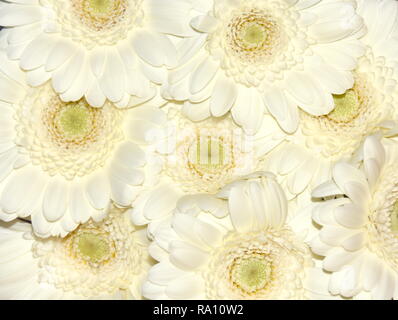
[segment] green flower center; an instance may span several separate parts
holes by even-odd
[[[255,293],[265,288],[272,279],[272,266],[271,262],[267,260],[265,256],[260,254],[255,254],[248,257],[239,258],[235,260],[231,268],[231,272],[230,272],[232,283],[243,291],[250,294]]]
[[[89,133],[91,129],[92,119],[89,107],[83,104],[69,104],[62,108],[59,112],[57,116],[57,121],[59,130],[62,135],[66,138],[70,139],[74,139],[83,137]]]
[[[349,122],[356,118],[360,114],[361,105],[360,100],[355,90],[351,89],[345,93],[341,95],[334,95],[333,97],[335,104],[335,108],[332,112],[327,115],[328,118],[336,122]]]
[[[97,31],[108,30],[108,31],[118,25],[120,21],[122,21],[126,14],[129,7],[129,2],[126,0],[71,0],[73,9],[75,15],[84,25],[88,27],[93,31]]]
[[[78,235],[76,240],[78,252],[79,256],[88,262],[93,263],[99,263],[105,260],[109,259],[111,251],[111,247],[108,239],[105,234],[91,233],[87,232],[83,232]]]
[[[198,173],[203,174],[214,174],[219,172],[223,168],[227,165],[226,152],[225,147],[221,139],[214,139],[211,137],[198,137],[198,139],[189,149],[189,165],[195,169]]]
[[[93,10],[96,13],[103,14],[110,13],[113,9],[113,5],[112,5],[114,1],[108,0],[88,0],[87,3],[88,1],[89,8]]]
[[[261,46],[266,40],[267,36],[266,35],[266,28],[262,25],[259,24],[255,22],[251,22],[247,24],[241,29],[240,33],[240,37],[246,44],[250,46],[251,45]]]
[[[253,61],[264,63],[265,60],[273,59],[274,55],[282,50],[286,43],[284,33],[280,26],[279,21],[263,10],[253,8],[249,11],[241,13],[235,16],[230,20],[225,34],[226,42],[233,54],[238,56],[246,62],[248,58],[252,63]]]
[[[65,149],[80,148],[84,148],[98,141],[101,135],[102,130],[106,125],[106,121],[104,117],[104,108],[94,108],[88,105],[86,101],[83,99],[77,102],[69,103],[62,102],[58,97],[55,97],[48,101],[48,107],[45,108],[42,113],[42,120],[48,130],[48,134],[55,145]]]
[[[391,228],[392,232],[398,235],[398,199],[394,204],[392,209],[391,216]]]

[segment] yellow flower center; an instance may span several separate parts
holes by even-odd
[[[214,139],[210,137],[198,137],[198,140],[189,148],[188,159],[189,166],[190,166],[197,172],[202,175],[207,174],[214,174],[220,172],[227,164],[226,153],[224,145],[222,139]]]
[[[95,234],[87,233],[80,235],[78,242],[79,253],[87,259],[91,261],[96,262],[101,261],[104,257],[108,256],[110,249],[107,240],[103,236]]]
[[[231,19],[228,26],[226,36],[227,42],[233,53],[246,61],[248,59],[251,61],[260,61],[264,62],[264,59],[268,59],[274,55],[284,43],[280,26],[274,18],[261,10],[253,9],[249,11],[241,13]]]
[[[398,199],[394,204],[392,208],[391,215],[391,228],[392,232],[398,235]]]
[[[113,8],[112,4],[115,2],[112,0],[89,0],[85,2],[87,2],[88,6],[93,12],[103,14],[110,13]]]
[[[72,232],[71,239],[72,250],[71,252],[72,256],[90,265],[90,266],[97,267],[102,264],[109,262],[115,253],[115,245],[109,234],[99,229],[86,227],[79,229],[73,233]]]
[[[240,258],[235,259],[230,269],[230,277],[234,285],[245,293],[250,294],[255,293],[265,288],[272,279],[272,266],[271,262],[267,260],[265,256],[261,254],[251,254],[251,255]]]
[[[249,22],[244,26],[240,32],[240,36],[243,41],[247,43],[247,45],[254,45],[259,46],[259,45],[263,44],[266,39],[266,28],[262,25],[258,23],[254,22]]]
[[[95,31],[107,30],[119,24],[119,23],[124,17],[127,11],[128,5],[128,0],[72,0],[75,16],[86,26]]]
[[[333,96],[335,104],[335,109],[329,114],[326,116],[331,120],[337,122],[342,122],[346,123],[351,121],[357,117],[360,113],[361,105],[358,95],[355,90],[351,89],[345,93],[341,95],[335,95]]]
[[[78,104],[71,104],[60,110],[60,111],[57,115],[56,121],[58,121],[60,132],[66,137],[72,139],[86,135],[90,129],[90,113],[89,109],[86,105]]]
[[[69,149],[73,147],[85,146],[97,140],[100,132],[104,125],[104,119],[102,115],[103,110],[89,106],[86,101],[82,99],[79,102],[65,103],[59,100],[59,98],[55,97],[48,103],[52,104],[43,111],[43,120],[54,143],[63,148]]]

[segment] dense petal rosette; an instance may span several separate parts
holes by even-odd
[[[274,116],[285,131],[291,133],[296,131],[299,121],[298,107],[314,116],[326,115],[334,109],[332,94],[342,94],[353,85],[353,76],[351,72],[356,66],[356,59],[364,53],[364,46],[357,40],[364,32],[362,19],[357,15],[354,2],[332,0],[312,1],[296,0],[292,1],[280,0],[261,1],[249,0],[230,1],[226,0],[215,1],[207,0],[189,5],[186,16],[194,34],[178,45],[180,67],[172,71],[169,78],[169,88],[163,92],[165,96],[180,100],[188,100],[191,106],[186,112],[187,116],[194,117],[196,108],[204,109],[208,116],[220,117],[230,111],[236,122],[249,133],[257,132],[266,108]],[[251,89],[251,97],[259,102],[253,104],[247,102],[247,89]]]
[[[298,299],[321,298],[323,294],[327,295],[326,284],[327,277],[318,269],[314,267],[310,251],[304,240],[307,230],[300,222],[306,221],[309,227],[309,217],[301,217],[297,225],[288,209],[289,205],[281,188],[275,180],[272,174],[261,173],[252,175],[245,180],[239,180],[226,187],[222,192],[227,200],[206,195],[185,196],[179,201],[174,215],[170,220],[158,225],[154,232],[155,239],[150,248],[151,255],[160,262],[149,270],[148,280],[143,284],[143,296],[152,299]]]
[[[176,54],[174,46],[169,39],[156,28],[156,19],[151,14],[151,7],[156,6],[159,0],[42,0],[22,1],[12,0],[7,2],[2,1],[0,7],[0,25],[6,27],[2,32],[2,45],[7,51],[8,58],[19,60],[20,67],[26,71],[29,84],[35,86],[41,85],[50,79],[55,90],[64,102],[77,101],[85,97],[91,106],[99,107],[104,105],[106,98],[120,107],[137,105],[154,97],[158,90],[157,86],[166,80],[166,68],[176,65]],[[170,0],[170,10],[179,8],[179,1]]]
[[[34,237],[30,223],[17,221],[10,223],[0,222],[0,298],[5,299],[130,299],[141,299],[140,288],[150,266],[145,233],[132,225],[124,210],[111,208],[107,218],[98,223],[91,220],[86,224],[81,226],[65,238],[50,238],[45,240]]]
[[[358,2],[358,13],[363,17],[369,33],[360,40],[366,45],[365,55],[358,60],[358,65],[353,72],[354,84],[351,89],[344,92],[344,87],[352,81],[347,78],[345,82],[330,79],[328,75],[324,75],[317,80],[339,88],[342,94],[334,95],[336,107],[330,114],[322,116],[315,116],[305,112],[300,112],[300,129],[292,136],[287,137],[288,142],[282,146],[269,161],[269,170],[278,173],[287,185],[292,196],[299,194],[308,184],[313,187],[321,181],[330,178],[331,166],[338,160],[351,158],[366,137],[382,130],[388,135],[398,120],[398,96],[397,92],[398,72],[398,41],[392,37],[398,33],[393,29],[398,27],[398,1],[388,1],[366,0]],[[299,186],[292,184],[299,175],[303,183]]]
[[[130,198],[134,196],[132,191],[151,179],[151,164],[146,165],[145,153],[129,139],[125,124],[131,121],[129,111],[121,111],[108,102],[103,108],[93,108],[83,99],[76,102],[63,102],[50,86],[46,84],[38,88],[29,87],[25,81],[25,76],[15,64],[5,59],[4,52],[0,52],[2,62],[0,76],[1,139],[0,144],[0,219],[7,221],[20,217],[30,217],[36,234],[44,237],[59,235],[64,236],[91,217],[101,219],[106,213],[111,198],[118,199],[128,193]],[[149,172],[144,173],[146,167]]]
[[[227,184],[242,176],[261,169],[264,158],[270,152],[281,142],[284,135],[270,116],[264,118],[263,125],[255,136],[247,136],[241,128],[234,124],[230,116],[226,116],[218,119],[212,118],[199,122],[193,122],[181,115],[180,106],[170,103],[161,110],[168,120],[161,128],[150,120],[140,122],[141,131],[136,134],[134,141],[142,141],[144,136],[148,145],[142,147],[147,153],[148,163],[159,163],[158,181],[143,191],[134,202],[131,211],[134,223],[141,225],[160,221],[168,217],[181,196],[199,193],[216,193]],[[130,126],[138,127],[134,123]]]
[[[315,253],[324,257],[323,268],[332,273],[329,285],[329,289],[332,294],[348,297],[355,297],[360,296],[367,292],[375,299],[398,299],[398,238],[397,209],[398,197],[397,176],[398,168],[396,162],[398,155],[398,144],[396,140],[384,138],[381,142],[377,136],[370,136],[365,141],[361,150],[359,167],[346,162],[338,162],[333,169],[332,180],[324,183],[313,191],[313,197],[326,200],[315,205],[313,212],[313,219],[321,228],[318,235],[312,240],[312,248]]]

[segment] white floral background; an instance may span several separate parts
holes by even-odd
[[[0,299],[180,299],[247,299],[251,300],[302,299],[323,300],[398,299],[398,0],[0,0]]]

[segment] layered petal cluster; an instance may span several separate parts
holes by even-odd
[[[344,159],[350,159],[366,137],[380,131],[387,135],[391,134],[391,129],[396,127],[398,119],[398,96],[397,92],[398,74],[398,41],[393,37],[397,35],[396,27],[398,23],[398,2],[394,1],[358,0],[358,14],[362,17],[369,31],[361,40],[365,46],[365,54],[358,61],[358,65],[353,71],[354,84],[344,93],[344,83],[336,80],[333,84],[336,88],[340,87],[341,94],[334,95],[335,109],[329,114],[322,116],[315,116],[306,112],[300,112],[300,128],[294,135],[286,137],[287,143],[269,159],[269,165],[267,169],[279,174],[282,181],[287,184],[289,190],[294,196],[302,192],[308,185],[312,188],[326,179],[330,178],[331,166],[337,161]],[[329,75],[323,74],[318,77],[320,81]],[[300,185],[294,185],[293,181],[301,180]]]
[[[140,287],[150,265],[147,249],[148,242],[143,231],[138,229],[132,225],[124,210],[112,207],[104,220],[98,223],[91,220],[64,238],[52,238],[44,240],[35,236],[29,223],[18,221],[8,224],[1,222],[0,227],[0,298],[5,299],[39,299],[141,299]]]
[[[13,0],[0,2],[0,25],[5,27],[0,37],[0,46],[5,47],[9,58],[13,60],[18,60],[20,67],[26,71],[28,83],[33,86],[38,86],[50,80],[54,89],[64,102],[77,101],[85,97],[91,106],[102,107],[107,99],[121,108],[140,104],[155,97],[159,85],[166,81],[166,68],[176,65],[176,49],[167,36],[158,31],[156,19],[151,13],[153,8],[160,0],[106,0],[102,1],[92,0],[31,0],[25,1]],[[180,1],[170,0],[170,5],[178,8]]]
[[[323,261],[323,268],[332,273],[329,284],[329,289],[332,294],[348,297],[359,297],[368,292],[372,299],[398,299],[398,258],[397,249],[398,245],[397,186],[397,172],[398,141],[389,139],[381,139],[376,136],[370,136],[365,140],[361,153],[359,166],[345,162],[338,162],[333,169],[332,180],[324,183],[313,191],[313,197],[324,199],[313,208],[313,219],[321,228],[319,235],[312,240],[311,247],[316,254],[325,257]]]
[[[284,135],[270,115],[265,117],[262,126],[257,134],[249,137],[238,125],[234,124],[230,116],[225,116],[221,118],[211,118],[197,123],[193,122],[181,115],[180,106],[171,103],[162,109],[157,111],[159,117],[165,118],[162,125],[154,119],[145,121],[141,119],[130,124],[136,129],[134,140],[138,143],[143,143],[142,147],[147,154],[148,162],[159,164],[156,184],[152,184],[138,195],[132,204],[131,214],[134,223],[140,225],[155,224],[169,217],[175,207],[178,200],[184,195],[202,193],[213,194],[221,190],[224,186],[240,177],[261,169],[266,155],[282,142]],[[139,112],[145,108],[143,107],[132,112]],[[118,204],[126,205],[126,201]]]
[[[138,189],[156,173],[146,162],[145,154],[129,137],[128,125],[131,121],[128,111],[123,112],[108,103],[102,108],[93,108],[83,99],[76,102],[63,102],[49,84],[36,88],[29,87],[26,83],[25,76],[14,62],[6,60],[5,53],[1,50],[0,85],[1,133],[0,144],[0,218],[5,221],[10,221],[18,217],[30,217],[36,234],[43,237],[59,235],[64,236],[73,230],[81,223],[87,222],[90,217],[96,220],[103,218],[110,204],[111,198],[117,199],[128,192],[130,197],[135,196],[131,189]]]
[[[0,299],[209,299],[213,300],[346,299],[398,299],[398,13],[398,0],[0,0]]]
[[[159,225],[154,232],[155,241],[150,248],[150,254],[160,262],[149,270],[148,279],[143,286],[143,296],[152,299],[298,299],[321,298],[323,294],[327,295],[324,273],[314,267],[310,251],[304,240],[308,227],[299,223],[308,219],[294,219],[283,191],[271,173],[258,173],[233,183],[225,188],[219,198],[203,195],[186,196],[179,200],[174,216],[170,220]]]
[[[299,108],[313,116],[328,115],[336,107],[331,94],[342,94],[353,85],[355,79],[351,71],[355,69],[357,58],[364,54],[364,45],[357,40],[365,31],[362,19],[356,14],[355,2],[329,0],[315,1],[295,0],[291,1],[281,0],[260,1],[248,0],[231,1],[227,0],[206,0],[190,5],[186,15],[194,34],[178,45],[180,67],[170,72],[169,85],[163,95],[179,100],[186,100],[185,114],[193,120],[210,116],[219,117],[231,111],[234,120],[250,134],[257,132],[261,125],[263,115],[267,110],[275,117],[282,129],[289,133],[295,132],[299,123]]]

